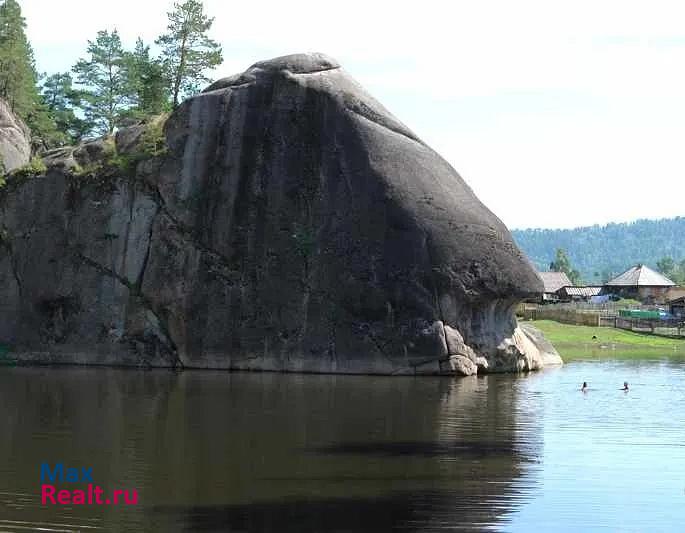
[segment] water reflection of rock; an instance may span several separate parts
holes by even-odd
[[[527,463],[533,460],[534,446],[519,447],[520,430],[516,414],[515,379],[503,376],[457,380],[358,378],[327,376],[291,377],[265,375],[257,376],[233,376],[233,401],[239,405],[250,405],[250,410],[232,410],[230,417],[235,428],[251,428],[233,448],[228,469],[234,482],[226,490],[224,504],[157,508],[159,513],[192,530],[271,531],[427,531],[453,527],[475,529],[495,522],[521,500],[514,483]],[[534,426],[525,421],[528,442],[535,440]],[[255,412],[262,413],[256,426]]]
[[[140,531],[343,531],[430,530],[448,526],[472,529],[495,521],[518,500],[512,485],[535,450],[535,446],[520,447],[522,428],[527,443],[536,442],[535,421],[517,419],[515,378],[500,376],[459,379],[359,377],[256,374],[141,372],[88,369],[4,369],[0,374],[0,414],[6,422],[5,438],[0,441],[1,489],[33,495],[33,508],[15,509],[3,519],[94,525]],[[109,488],[139,488],[142,506],[135,509],[38,509],[38,465],[43,459],[93,467],[96,481]]]
[[[542,447],[539,421],[533,417],[521,416],[529,413],[527,407],[521,410],[522,399],[517,392],[517,386],[522,378],[492,375],[479,378],[468,378],[451,381],[442,401],[438,437],[440,443],[460,443],[466,448],[483,446],[486,452],[469,462],[458,455],[442,458],[441,467],[454,480],[463,479],[465,484],[445,490],[450,496],[435,504],[428,529],[447,523],[458,524],[458,514],[454,513],[451,495],[459,492],[459,503],[469,523],[484,525],[497,523],[505,513],[524,503],[529,489],[530,477],[522,478],[530,466],[537,463]]]

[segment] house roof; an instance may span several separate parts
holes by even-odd
[[[571,281],[565,273],[561,272],[538,272],[538,273],[544,284],[544,293],[552,293],[557,291],[563,287],[572,285]]]
[[[590,297],[599,295],[601,291],[602,287],[588,287],[572,286],[568,286],[563,288],[567,295],[571,296],[575,296]]]
[[[675,283],[661,274],[644,265],[636,265],[613,279],[606,283],[607,286],[636,286],[667,287],[674,286]]]

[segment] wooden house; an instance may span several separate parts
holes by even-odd
[[[669,301],[669,312],[676,317],[685,319],[685,296]]]
[[[636,299],[645,303],[662,303],[666,301],[666,295],[671,288],[675,286],[675,283],[666,277],[644,265],[638,264],[625,272],[614,278],[605,284],[602,291],[605,294],[615,294],[622,298],[629,298]]]
[[[675,300],[682,297],[685,297],[685,287],[680,286],[676,286],[669,289],[666,294],[666,301],[670,301]]]
[[[562,272],[537,272],[544,285],[544,290],[541,299],[542,303],[549,303],[559,301],[559,296],[558,291],[567,286],[571,286],[572,284],[570,280],[566,274]]]

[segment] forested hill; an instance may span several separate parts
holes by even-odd
[[[512,235],[519,246],[540,270],[547,270],[554,258],[556,249],[561,248],[566,250],[574,268],[580,271],[583,279],[586,283],[599,282],[613,274],[618,274],[637,263],[643,263],[655,269],[658,260],[668,256],[677,261],[685,259],[685,216],[670,219],[652,220],[640,220],[629,223],[613,223],[603,226],[582,227],[573,229],[537,229],[513,230]]]

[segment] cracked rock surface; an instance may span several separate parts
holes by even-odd
[[[9,172],[25,165],[30,161],[31,151],[30,133],[28,127],[11,110],[9,105],[4,99],[0,98],[0,172]]]
[[[48,175],[29,179],[0,198],[0,343],[10,344],[14,358],[31,361],[342,373],[443,374],[532,370],[561,362],[553,348],[535,331],[517,326],[513,308],[523,298],[539,291],[542,283],[514,243],[506,227],[477,198],[453,168],[360,87],[334,60],[320,54],[301,54],[260,62],[242,74],[219,80],[201,94],[184,102],[166,122],[167,155],[140,163],[134,175],[93,179],[75,178],[63,158],[74,153],[50,154]]]

